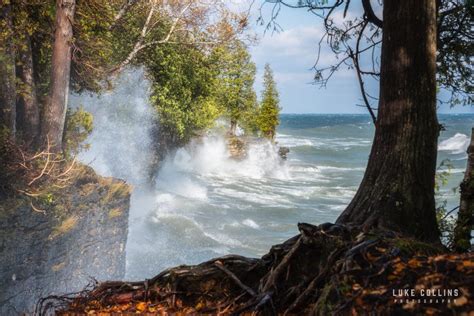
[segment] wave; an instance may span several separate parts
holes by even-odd
[[[347,167],[343,167],[327,166],[324,165],[316,167],[322,170],[333,171],[344,171],[342,172],[349,171],[363,171],[366,169],[363,167],[352,167],[354,168]]]
[[[283,134],[277,134],[276,139],[277,143],[282,146],[291,148],[295,147],[310,146],[315,146],[320,145],[317,143],[313,140],[306,138],[300,138],[287,135]]]
[[[221,136],[217,135],[203,137],[199,142],[195,142],[184,148],[179,149],[176,154],[165,162],[158,177],[168,173],[187,173],[196,174],[205,177],[216,177],[224,179],[235,178],[250,178],[254,179],[271,178],[284,179],[288,177],[288,171],[286,166],[282,161],[278,153],[278,148],[268,141],[250,145],[245,159],[238,161],[230,158],[225,139]]]
[[[256,229],[259,229],[260,227],[256,222],[250,219],[246,219],[244,220],[243,220],[242,224],[249,227]]]
[[[318,139],[310,137],[311,138],[300,137],[283,134],[277,134],[276,140],[278,144],[282,146],[291,148],[300,147],[313,147],[322,149],[324,148],[333,149],[337,150],[343,148],[341,149],[347,150],[354,147],[368,147],[372,143],[370,139],[352,138],[318,138]]]
[[[470,140],[468,136],[464,134],[460,133],[456,133],[455,135],[439,143],[438,148],[439,151],[448,151],[452,154],[459,154],[464,153],[466,152],[469,145]]]

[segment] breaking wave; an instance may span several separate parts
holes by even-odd
[[[469,145],[470,140],[468,136],[464,134],[460,133],[456,133],[455,135],[439,143],[438,148],[438,150],[443,151],[448,151],[452,154],[458,154],[465,153]]]

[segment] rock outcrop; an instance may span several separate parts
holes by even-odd
[[[64,188],[52,188],[35,200],[35,206],[28,196],[18,195],[0,200],[0,277],[1,282],[0,293],[0,315],[5,316],[11,315],[30,314],[40,297],[82,290],[94,277],[100,280],[115,279],[123,279],[125,272],[125,247],[128,230],[128,215],[130,199],[130,187],[119,179],[98,177],[90,167],[81,166],[82,170],[72,183]]]
[[[257,144],[269,141],[265,138],[253,137],[248,137],[228,136],[227,139],[227,146],[230,158],[237,160],[242,160],[246,158],[248,153],[249,147],[253,144]],[[286,159],[289,152],[290,151],[288,147],[281,147],[276,144],[278,149],[278,154],[282,159]]]

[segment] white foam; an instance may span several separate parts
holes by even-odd
[[[355,168],[341,167],[329,166],[321,165],[323,166],[318,166],[319,169],[325,171],[323,170],[332,171],[344,171],[342,172],[349,171],[363,171],[366,169],[363,167],[353,167]]]
[[[346,138],[309,138],[294,136],[283,134],[277,134],[276,140],[278,144],[283,146],[292,148],[295,147],[301,147],[306,146],[318,148],[328,148],[337,150],[340,149],[346,150],[350,149],[354,147],[365,147],[369,146],[373,142],[370,140],[350,137]]]
[[[222,245],[233,247],[242,247],[243,245],[241,242],[226,235],[221,233],[217,233],[205,232],[204,230],[203,234],[207,237],[213,240]]]
[[[467,150],[470,141],[468,136],[464,134],[460,133],[456,133],[455,135],[439,143],[438,148],[439,151],[448,151],[452,154],[458,154],[465,153]]]
[[[277,143],[282,146],[291,148],[295,147],[306,146],[316,146],[319,144],[313,140],[306,138],[296,137],[283,134],[277,134],[276,139]]]
[[[232,179],[239,179],[243,177],[256,179],[271,178],[283,179],[288,177],[288,171],[278,154],[277,147],[267,141],[250,145],[248,151],[247,156],[243,161],[238,161],[229,158],[226,143],[224,138],[218,135],[205,136],[200,142],[195,142],[184,148],[179,149],[176,154],[165,162],[157,178],[175,178],[176,173],[190,173],[206,177],[217,177],[224,181]],[[166,175],[173,175],[169,177]]]
[[[257,223],[252,220],[247,218],[248,219],[243,220],[242,224],[244,224],[244,225],[255,229],[259,229],[260,227]]]

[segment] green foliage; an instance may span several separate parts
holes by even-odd
[[[258,107],[253,86],[255,68],[245,45],[233,37],[240,26],[234,24],[236,17],[224,13],[226,19],[210,28],[198,28],[203,25],[212,25],[210,11],[195,12],[190,15],[196,21],[181,21],[169,42],[163,41],[177,25],[167,10],[155,9],[152,22],[144,33],[144,29],[151,3],[139,1],[128,7],[124,15],[117,19],[117,14],[124,4],[122,0],[103,1],[99,0],[76,1],[73,28],[71,76],[71,89],[76,92],[90,91],[98,93],[109,87],[109,75],[125,61],[132,66],[145,66],[152,83],[151,101],[157,112],[157,120],[162,136],[175,145],[183,144],[193,136],[212,126],[217,117],[224,115],[236,124],[240,119],[249,130],[256,131],[255,119]],[[45,105],[50,89],[52,52],[54,40],[56,7],[55,1],[34,0],[17,2],[13,7],[13,34],[18,35],[13,44],[26,52],[31,42],[31,58],[33,62],[34,78],[40,109]],[[92,130],[92,116],[79,108],[78,112],[68,111],[64,138],[67,155],[73,155],[88,146],[81,144]],[[193,42],[217,40],[221,43],[216,49]],[[0,38],[12,38],[12,32],[3,27],[0,32]],[[128,61],[127,56],[139,46],[137,53]],[[184,32],[180,27],[190,27]],[[169,5],[180,7],[178,3]],[[159,4],[156,8],[166,8]],[[18,88],[23,86],[19,81]]]
[[[76,154],[80,151],[89,148],[89,145],[83,143],[93,130],[93,115],[86,111],[81,107],[74,110],[68,109],[66,116],[65,137],[64,135],[65,141],[64,143],[65,147],[65,154],[68,156],[72,156]]]
[[[258,120],[260,112],[260,108],[259,105],[255,99],[255,105],[254,105],[245,111],[242,115],[242,117],[239,125],[242,127],[246,135],[259,136],[260,132],[260,128],[258,124]]]
[[[214,66],[217,72],[218,84],[216,87],[216,100],[224,109],[224,115],[231,121],[231,133],[234,134],[236,125],[240,123],[244,128],[255,129],[255,124],[247,119],[253,117],[258,106],[256,99],[256,94],[253,88],[253,84],[255,79],[256,69],[255,64],[251,61],[251,57],[246,47],[243,42],[236,40],[216,48],[213,52],[212,57],[214,61]]]
[[[76,93],[85,90],[96,92],[100,92],[103,87],[102,82],[107,79],[107,70],[122,57],[115,48],[118,32],[112,28],[113,19],[116,11],[122,5],[122,1],[116,0],[108,1],[96,0],[76,1],[76,9],[73,26],[73,50],[71,74],[71,86]],[[42,102],[49,92],[51,61],[54,36],[55,10],[55,1],[32,0],[32,1],[19,1],[13,5],[14,38],[16,46],[21,48],[31,41],[33,64],[34,62],[36,89]]]
[[[447,200],[443,200],[437,205],[436,212],[436,216],[438,225],[441,235],[441,240],[444,245],[448,246],[452,245],[453,239],[453,235],[456,219],[452,212],[454,210],[447,210]],[[444,159],[440,164],[437,169],[437,173],[435,175],[435,195],[439,195],[441,188],[442,187],[448,184],[449,177],[450,177],[453,166],[452,162],[448,159]]]
[[[440,165],[438,166],[436,175],[435,176],[435,191],[438,192],[442,186],[446,185],[448,182],[450,174],[451,176],[451,171],[453,167],[453,166],[452,162],[448,159],[444,159],[446,160],[441,161]]]
[[[273,77],[273,73],[268,63],[265,66],[263,83],[264,85],[264,90],[262,94],[262,98],[258,118],[258,127],[264,136],[272,140],[275,136],[276,128],[279,123],[279,113],[280,109],[279,104],[279,98],[278,93],[275,82]]]
[[[446,209],[447,201],[441,202],[436,209],[436,216],[438,224],[438,227],[441,233],[441,240],[444,245],[448,247],[452,245],[454,238],[454,234],[453,236],[455,225],[456,219],[452,213]]]
[[[44,192],[43,194],[39,195],[38,200],[44,205],[51,205],[54,203],[55,199],[54,194],[50,192]]]
[[[106,75],[108,70],[112,68],[123,56],[116,49],[117,38],[122,37],[129,40],[131,39],[112,27],[113,26],[115,13],[118,7],[123,4],[119,1],[87,0],[89,1],[78,1],[76,5],[76,11],[74,23],[74,46],[71,73],[71,84],[73,89],[77,92],[85,90],[96,92],[100,92],[103,88],[102,82],[107,79]]]
[[[474,5],[472,0],[455,0],[453,1],[440,1],[438,21],[438,31],[437,80],[439,85],[450,93],[450,100],[445,100],[453,106],[458,104],[465,105],[473,105],[474,86],[472,80],[473,74],[473,61],[474,41],[472,41],[473,31],[472,26],[474,22]]]
[[[209,58],[194,47],[156,46],[146,53],[145,63],[149,74],[152,80],[152,92],[151,101],[157,112],[160,129],[161,133],[167,133],[162,136],[176,144],[182,144],[186,142],[197,133],[211,126],[217,117],[222,113],[213,97],[213,91],[215,87],[215,75],[211,66]]]

